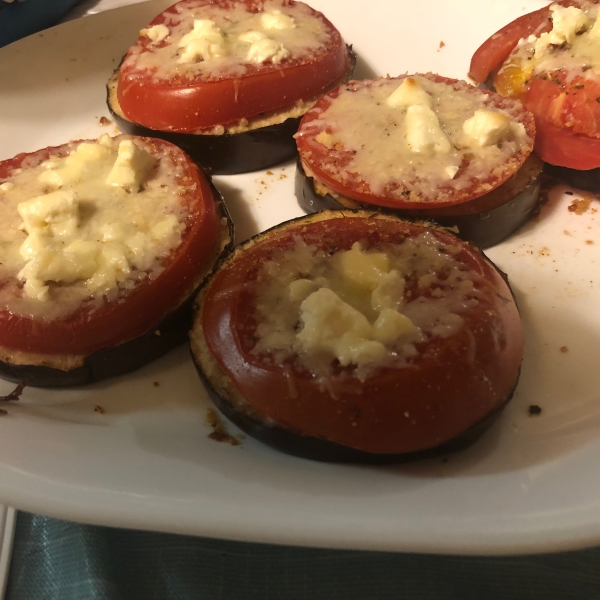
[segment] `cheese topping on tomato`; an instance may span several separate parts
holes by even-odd
[[[319,115],[300,128],[297,138],[321,130],[315,137],[316,142],[343,152],[348,161],[341,170],[333,160],[318,166],[342,183],[355,172],[375,195],[398,193],[400,200],[406,186],[418,197],[432,197],[442,185],[448,184],[458,190],[472,185],[473,180],[484,181],[500,169],[518,152],[531,152],[533,141],[518,120],[523,108],[517,105],[503,109],[497,107],[486,93],[460,81],[453,86],[420,76],[406,77],[399,85],[398,79],[378,79],[366,85],[342,86],[337,96],[327,101]],[[404,186],[394,191],[395,182]]]
[[[181,38],[178,44],[178,48],[182,50],[178,59],[178,63],[191,63],[208,60],[226,55],[225,43],[225,39],[221,30],[210,20],[202,19],[200,20],[194,20],[192,31]]]
[[[179,194],[184,188],[180,181],[181,169],[166,154],[157,159],[150,144],[123,136],[114,139],[105,134],[96,142],[73,143],[66,156],[51,155],[48,159],[33,155],[2,184],[0,195],[0,220],[2,227],[0,278],[9,282],[0,289],[0,302],[15,314],[52,319],[69,314],[84,301],[101,303],[118,297],[120,290],[129,290],[146,277],[156,278],[162,270],[159,259],[168,255],[180,244],[185,225],[186,212],[179,202]]]
[[[122,69],[132,68],[143,71],[151,70],[158,81],[179,76],[190,78],[201,76],[208,80],[229,76],[243,76],[253,64],[271,63],[275,65],[288,58],[294,59],[309,55],[328,44],[328,34],[324,23],[312,14],[306,5],[301,3],[285,6],[279,1],[266,1],[262,12],[251,12],[243,2],[233,4],[227,8],[221,6],[206,4],[196,7],[188,5],[178,6],[178,14],[167,23],[143,29],[142,34],[153,40],[148,50],[141,45],[134,46],[122,65]],[[163,35],[165,31],[162,27],[168,28],[168,35]]]
[[[163,24],[157,24],[157,25],[144,29],[140,31],[140,35],[144,35],[148,37],[151,41],[157,43],[163,41],[170,34],[168,27]]]
[[[455,256],[461,247],[440,242],[433,234],[427,232],[396,245],[387,245],[375,251],[367,249],[367,242],[356,242],[350,250],[339,251],[331,255],[298,239],[294,246],[265,263],[256,281],[257,340],[253,352],[257,354],[269,353],[279,365],[295,357],[318,377],[329,376],[334,361],[355,368],[357,377],[362,380],[375,368],[389,366],[407,366],[408,360],[417,353],[417,345],[434,337],[450,337],[464,325],[462,313],[478,303],[474,282],[478,280],[477,274],[467,269]]]
[[[552,21],[552,30],[538,36],[532,35],[520,40],[516,48],[500,70],[495,82],[496,89],[505,96],[516,96],[532,76],[558,70],[565,70],[572,76],[581,76],[585,78],[597,78],[600,68],[600,13],[598,5],[584,2],[581,9],[573,6],[565,7],[556,4],[550,5],[550,13]]]

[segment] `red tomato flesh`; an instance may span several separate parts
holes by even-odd
[[[600,145],[600,80],[577,74],[570,74],[563,70],[556,70],[549,72],[540,72],[519,83],[513,92],[535,116],[537,133],[535,149],[542,160],[551,164],[581,170],[600,167],[600,156],[598,152]],[[482,83],[497,72],[507,60],[519,41],[533,34],[537,36],[552,29],[549,6],[517,19],[489,38],[474,54],[471,62],[470,77]],[[581,7],[582,3],[575,0],[562,0],[555,3],[565,7],[571,6]],[[519,65],[515,64],[511,69],[518,78]],[[502,84],[497,89],[502,92]]]
[[[432,338],[422,344],[407,368],[379,368],[362,381],[352,375],[350,367],[340,368],[327,386],[294,362],[281,364],[252,352],[257,324],[254,310],[255,298],[251,290],[261,265],[283,249],[292,247],[298,237],[327,251],[348,250],[357,240],[376,248],[385,243],[400,243],[403,239],[421,234],[424,227],[407,222],[337,213],[338,217],[311,223],[303,222],[271,232],[266,237],[237,253],[210,282],[201,315],[204,336],[212,354],[250,406],[279,425],[301,434],[317,437],[369,452],[384,453],[411,452],[434,447],[455,437],[508,400],[517,381],[523,350],[523,332],[519,316],[507,284],[495,268],[474,248],[462,241],[455,257],[476,274],[477,304],[463,313],[464,327],[449,338]],[[456,246],[456,239],[445,231],[433,230],[437,240]]]
[[[323,23],[328,35],[327,42],[303,55],[286,59],[277,64],[269,62],[258,64],[247,62],[243,64],[244,74],[213,76],[200,74],[191,78],[176,75],[168,79],[156,79],[156,69],[139,68],[135,62],[138,55],[153,52],[155,47],[147,36],[140,36],[121,64],[118,86],[118,101],[125,116],[131,121],[156,130],[182,132],[196,132],[220,125],[225,126],[285,107],[292,107],[296,101],[311,99],[342,79],[351,70],[348,51],[337,29],[319,12],[308,9],[312,15]],[[181,21],[180,11],[182,7],[194,9],[196,18],[202,18],[202,9],[216,6],[225,9],[245,5],[249,13],[261,12],[265,3],[261,0],[183,0],[168,9],[154,19],[148,27],[164,23],[170,27]],[[278,5],[292,9],[301,3],[282,0]],[[168,38],[156,47],[166,46]]]
[[[195,289],[197,276],[213,253],[218,231],[218,217],[213,189],[206,177],[184,152],[168,142],[141,138],[151,144],[151,153],[157,157],[168,155],[181,170],[180,181],[185,184],[186,192],[179,197],[179,202],[188,210],[181,243],[169,256],[161,259],[162,273],[154,279],[145,278],[130,291],[121,295],[114,301],[105,301],[98,309],[83,305],[69,316],[55,320],[34,319],[18,316],[0,306],[0,345],[25,352],[52,354],[90,354],[99,349],[115,346],[135,338],[148,331],[179,305]],[[70,144],[48,148],[40,152],[20,154],[12,159],[0,162],[0,181],[6,180],[15,169],[37,165],[51,156],[67,156]],[[0,286],[6,285],[7,280],[0,282]]]
[[[478,83],[484,83],[490,75],[495,73],[499,69],[509,56],[519,40],[527,37],[532,34],[538,35],[551,30],[550,13],[549,7],[547,6],[533,12],[519,17],[495,33],[482,44],[475,52],[470,62],[469,76]],[[568,0],[556,2],[565,6],[576,4]]]

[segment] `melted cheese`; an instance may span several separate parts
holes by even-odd
[[[140,70],[152,70],[156,80],[169,79],[178,76],[190,78],[201,76],[208,80],[225,76],[242,76],[257,63],[277,64],[285,59],[299,59],[321,49],[328,43],[329,38],[325,24],[313,15],[308,7],[302,3],[282,6],[281,1],[267,0],[264,4],[264,11],[257,13],[248,11],[245,3],[236,3],[227,9],[213,4],[196,7],[187,5],[178,7],[178,14],[169,18],[167,35],[144,52],[139,44],[133,47],[130,54],[124,61],[123,68],[132,66]],[[153,39],[163,34],[151,28],[142,30],[142,34]]]
[[[384,366],[407,366],[407,360],[417,352],[416,345],[434,336],[449,337],[463,326],[462,312],[477,303],[473,282],[477,280],[477,274],[465,270],[462,264],[453,257],[459,248],[443,245],[428,232],[397,245],[387,245],[377,251],[365,250],[362,243],[356,242],[350,250],[340,251],[331,256],[298,240],[293,248],[264,264],[256,284],[257,304],[257,342],[253,352],[257,354],[268,352],[279,363],[294,357],[304,366],[321,378],[329,375],[333,361],[354,368],[358,377],[363,380],[373,369]]]
[[[375,194],[394,193],[394,185],[401,184],[400,193],[407,187],[416,198],[439,194],[440,186],[449,182],[457,189],[471,185],[473,180],[484,181],[500,169],[518,152],[530,152],[533,142],[522,125],[516,122],[520,106],[504,109],[496,108],[485,93],[466,85],[459,89],[415,75],[400,82],[396,79],[379,79],[366,86],[342,87],[340,92],[306,128],[301,127],[297,137],[307,134],[315,136],[316,142],[328,148],[340,148],[352,154],[342,170],[332,161],[323,163],[320,167],[344,184],[353,185],[350,173],[358,173]],[[454,179],[459,169],[463,169],[461,177]]]
[[[145,35],[155,43],[158,43],[164,40],[168,36],[170,32],[167,26],[163,24],[159,24],[154,26],[141,30],[140,34]]]
[[[406,77],[403,81],[386,100],[386,104],[393,108],[407,108],[413,105],[425,105],[431,108],[432,102],[432,98],[425,90],[418,80],[412,77]]]
[[[138,193],[147,176],[154,166],[156,159],[139,145],[130,139],[122,141],[119,145],[116,159],[111,170],[106,178],[106,183],[110,185],[123,187],[128,193]]]
[[[555,70],[562,69],[573,75],[578,75],[588,78],[597,78],[600,72],[600,12],[597,5],[583,1],[581,8],[572,6],[566,7],[554,4],[549,7],[552,21],[552,30],[538,36],[532,35],[521,40],[500,72],[501,74],[507,67],[523,72],[515,83],[515,89],[506,90],[510,93],[517,93],[532,74],[541,74]]]
[[[284,14],[279,10],[274,9],[263,13],[260,19],[262,27],[266,30],[279,30],[294,29],[296,26],[294,19],[289,16]]]
[[[29,157],[21,169],[14,170],[2,185],[0,208],[0,277],[9,283],[0,290],[0,303],[16,314],[38,318],[60,318],[76,309],[82,302],[102,303],[104,298],[114,299],[146,277],[155,278],[161,271],[160,258],[169,254],[180,244],[186,215],[178,199],[185,189],[180,182],[181,168],[165,155],[159,161],[152,154],[153,150],[142,141],[124,136],[114,139],[103,135],[98,142],[73,143],[65,157],[54,156],[44,161],[40,155]]]
[[[484,147],[499,143],[500,141],[508,136],[511,130],[511,121],[507,116],[501,113],[484,109],[477,109],[472,117],[466,120],[463,124],[463,131],[470,140],[472,145],[479,147]],[[516,125],[523,127],[522,123]]]
[[[212,20],[201,19],[193,21],[193,29],[179,40],[178,46],[182,51],[178,60],[179,63],[192,63],[200,61],[208,61],[214,58],[220,57],[226,55],[225,39],[221,30],[215,24]]]
[[[269,61],[274,64],[277,64],[289,56],[289,51],[283,47],[283,45],[269,38],[263,38],[253,42],[248,51],[247,60],[255,62],[260,64]]]
[[[442,154],[447,154],[451,151],[452,147],[448,138],[441,128],[439,120],[436,114],[430,107],[423,104],[415,104],[407,107],[405,118],[405,127],[406,144],[410,151],[423,155]]]

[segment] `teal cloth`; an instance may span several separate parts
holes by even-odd
[[[56,24],[63,15],[81,0],[25,0],[8,3],[0,0],[0,48],[19,39]]]
[[[564,553],[515,557],[461,557],[357,551],[340,551],[245,543],[84,525],[19,512],[14,547],[5,600],[376,600],[598,600],[600,596],[600,548]]]

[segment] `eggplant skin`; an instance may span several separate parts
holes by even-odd
[[[28,386],[48,388],[86,385],[104,379],[118,376],[135,370],[162,356],[187,340],[193,316],[194,299],[197,291],[220,258],[232,250],[234,237],[234,226],[221,195],[210,181],[221,222],[218,244],[215,248],[213,260],[207,263],[205,270],[198,278],[197,285],[182,301],[179,306],[165,316],[162,320],[143,335],[113,347],[101,349],[85,357],[83,366],[65,370],[33,364],[15,364],[0,360],[0,378],[15,382],[25,382]]]
[[[485,207],[479,212],[451,215],[442,213],[449,212],[442,209],[437,214],[434,210],[422,211],[398,210],[353,202],[355,206],[367,209],[374,209],[410,218],[429,219],[445,227],[454,228],[460,238],[473,243],[483,249],[496,245],[509,237],[538,212],[540,199],[542,164],[536,156],[534,171],[538,173],[533,177],[527,177],[524,185],[518,185],[518,193],[512,193],[501,186],[492,192],[504,197],[500,203],[494,202],[494,207]],[[313,178],[306,174],[298,158],[295,179],[295,194],[301,208],[308,213],[316,212],[324,209],[347,210],[348,208],[330,194],[322,195],[316,191]],[[471,202],[485,202],[484,197]]]
[[[114,347],[100,350],[86,357],[83,366],[67,371],[45,366],[29,365],[18,365],[0,361],[0,377],[9,381],[20,382],[24,381],[27,385],[35,387],[61,387],[86,385],[103,379],[120,375],[133,371],[158,358],[186,340],[192,316],[192,296],[163,319],[156,327],[139,337]]]
[[[228,134],[218,135],[205,135],[159,131],[131,122],[117,114],[109,105],[110,112],[120,130],[129,134],[163,139],[178,146],[188,154],[192,160],[215,175],[237,174],[265,169],[292,159],[296,154],[296,146],[293,137],[299,127],[300,117],[287,119],[282,123],[232,135]]]
[[[366,464],[379,465],[404,464],[416,461],[438,458],[463,450],[478,440],[496,421],[512,397],[516,386],[498,407],[476,423],[452,439],[434,447],[419,451],[407,453],[381,454],[361,450],[323,439],[303,434],[281,426],[268,423],[235,406],[223,395],[219,394],[205,374],[192,351],[192,356],[197,371],[212,401],[223,415],[246,434],[277,450],[297,457],[324,462]]]

